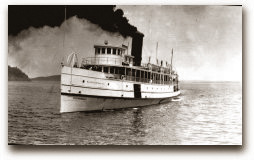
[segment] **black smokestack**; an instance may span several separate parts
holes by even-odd
[[[73,5],[63,6],[65,5],[56,6],[50,5],[52,6],[44,5],[40,6],[36,5],[10,5],[8,8],[8,31],[9,35],[16,36],[19,32],[32,26],[36,28],[45,26],[45,25],[53,27],[58,26],[64,21],[65,15],[65,7],[67,11],[67,19],[71,17],[76,16],[79,18],[84,18],[95,24],[99,25],[103,29],[110,32],[119,32],[123,37],[129,36],[133,36],[137,30],[137,28],[129,23],[127,18],[122,16],[124,15],[123,10],[119,9],[115,10],[115,5],[80,5],[82,6]]]
[[[132,37],[133,38],[132,41],[132,50],[131,55],[135,57],[134,60],[134,64],[135,66],[139,66],[141,65],[142,57],[142,50],[143,40],[144,34],[140,32],[137,31]]]

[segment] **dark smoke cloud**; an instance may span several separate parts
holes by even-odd
[[[130,36],[124,37],[119,34],[119,32],[113,33],[104,30],[97,25],[92,23],[85,19],[80,19],[75,16],[68,19],[64,22],[58,27],[53,27],[45,26],[38,28],[30,27],[26,30],[22,30],[17,36],[8,36],[8,65],[20,68],[24,72],[31,78],[41,76],[60,75],[61,63],[62,61],[65,65],[68,55],[74,52],[78,53],[79,63],[82,61],[82,58],[90,57],[94,56],[94,44],[102,45],[106,39],[110,45],[116,46],[123,45],[121,44],[132,46],[132,39]],[[130,48],[129,53],[132,52]]]
[[[24,5],[10,5],[8,9],[8,34],[14,36],[18,34],[23,30],[30,28],[28,27],[33,27],[37,28],[42,27],[46,25],[51,27],[60,26],[65,18],[65,7],[66,9],[66,17],[67,19],[71,17],[76,16],[79,18],[84,18],[95,24],[99,25],[102,29],[111,32],[119,32],[123,37],[129,36],[133,36],[137,30],[137,28],[129,23],[127,18],[123,16],[124,14],[121,9],[115,9],[115,5],[90,5],[82,6],[70,5],[66,6],[62,5],[58,6],[48,6],[44,5],[40,6],[28,5],[30,6]]]

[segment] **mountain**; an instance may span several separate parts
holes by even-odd
[[[59,75],[52,75],[54,76],[40,77],[33,78],[30,80],[35,81],[60,81],[61,80],[61,76]]]
[[[8,81],[30,81],[30,79],[24,72],[19,69],[20,68],[8,66]]]

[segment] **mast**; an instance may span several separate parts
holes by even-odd
[[[127,54],[128,56],[129,44],[129,40],[128,42],[127,50]]]
[[[157,52],[158,52],[158,41],[156,44],[156,62],[158,66]]]
[[[172,65],[173,55],[173,49],[172,47],[171,58],[171,73],[172,71],[172,67],[173,63]]]
[[[63,23],[64,27],[63,25],[64,32],[63,45],[63,49],[65,45],[65,30],[66,24],[65,26],[66,22],[66,7],[65,5],[64,18],[64,25]]]
[[[65,22],[66,20],[66,5],[65,7]]]
[[[63,53],[65,50],[65,30],[66,16],[66,5],[65,8],[63,9],[65,9],[64,13],[64,17],[63,28],[63,33],[64,31],[63,36]],[[61,64],[63,67],[64,62],[64,58],[65,59],[63,55]],[[67,61],[67,63],[68,63],[68,62]]]

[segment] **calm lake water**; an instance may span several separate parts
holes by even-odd
[[[210,145],[225,144],[242,145],[242,87],[240,83],[219,83],[185,82],[181,82],[181,95],[170,103],[139,108],[134,108],[109,111],[85,112],[67,113],[59,114],[60,104],[60,82],[8,82],[8,144],[59,144],[94,145],[114,144],[145,145]]]

